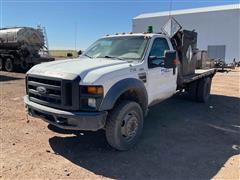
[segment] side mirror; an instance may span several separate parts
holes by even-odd
[[[78,52],[79,57],[82,53],[82,51],[80,49]]]
[[[176,60],[177,56],[176,55],[176,51],[165,51],[164,66],[166,68],[174,68],[175,70],[176,66]]]

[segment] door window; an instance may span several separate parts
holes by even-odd
[[[156,38],[153,43],[149,56],[150,56],[155,58],[150,61],[152,62],[148,62],[149,66],[149,68],[157,67],[161,66],[161,65],[164,60],[164,53],[166,50],[170,50],[167,40],[164,38]]]

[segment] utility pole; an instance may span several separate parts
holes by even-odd
[[[3,0],[0,0],[0,28],[3,28]]]
[[[171,3],[173,3],[172,0],[170,0],[169,11],[169,18],[171,18],[171,13],[173,4]]]
[[[75,51],[77,51],[77,30],[78,32],[77,22],[75,22]]]

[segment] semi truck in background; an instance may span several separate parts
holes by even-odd
[[[25,71],[32,67],[33,65],[45,62],[53,61],[54,59],[49,56],[48,49],[47,36],[46,38],[45,28],[37,27],[38,28],[24,27],[14,27],[12,28],[4,28],[0,29],[0,70],[5,70],[11,72],[15,70],[20,67],[21,69]]]
[[[29,115],[40,118],[53,125],[63,129],[96,131],[100,129],[104,129],[108,143],[118,150],[127,150],[134,146],[138,140],[142,132],[144,123],[144,117],[147,115],[149,107],[166,99],[178,92],[188,93],[189,97],[193,100],[200,102],[205,102],[209,99],[212,79],[216,72],[215,69],[196,70],[196,57],[195,52],[197,41],[197,33],[193,31],[183,30],[175,26],[172,30],[172,23],[164,28],[170,33],[152,33],[149,27],[150,31],[146,33],[118,33],[101,38],[88,48],[78,59],[66,60],[41,64],[35,66],[27,72],[26,81],[26,88],[27,94],[24,98],[25,108]]]

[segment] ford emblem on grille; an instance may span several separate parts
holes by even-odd
[[[42,86],[38,86],[36,89],[39,94],[46,94],[47,92],[46,88]]]

